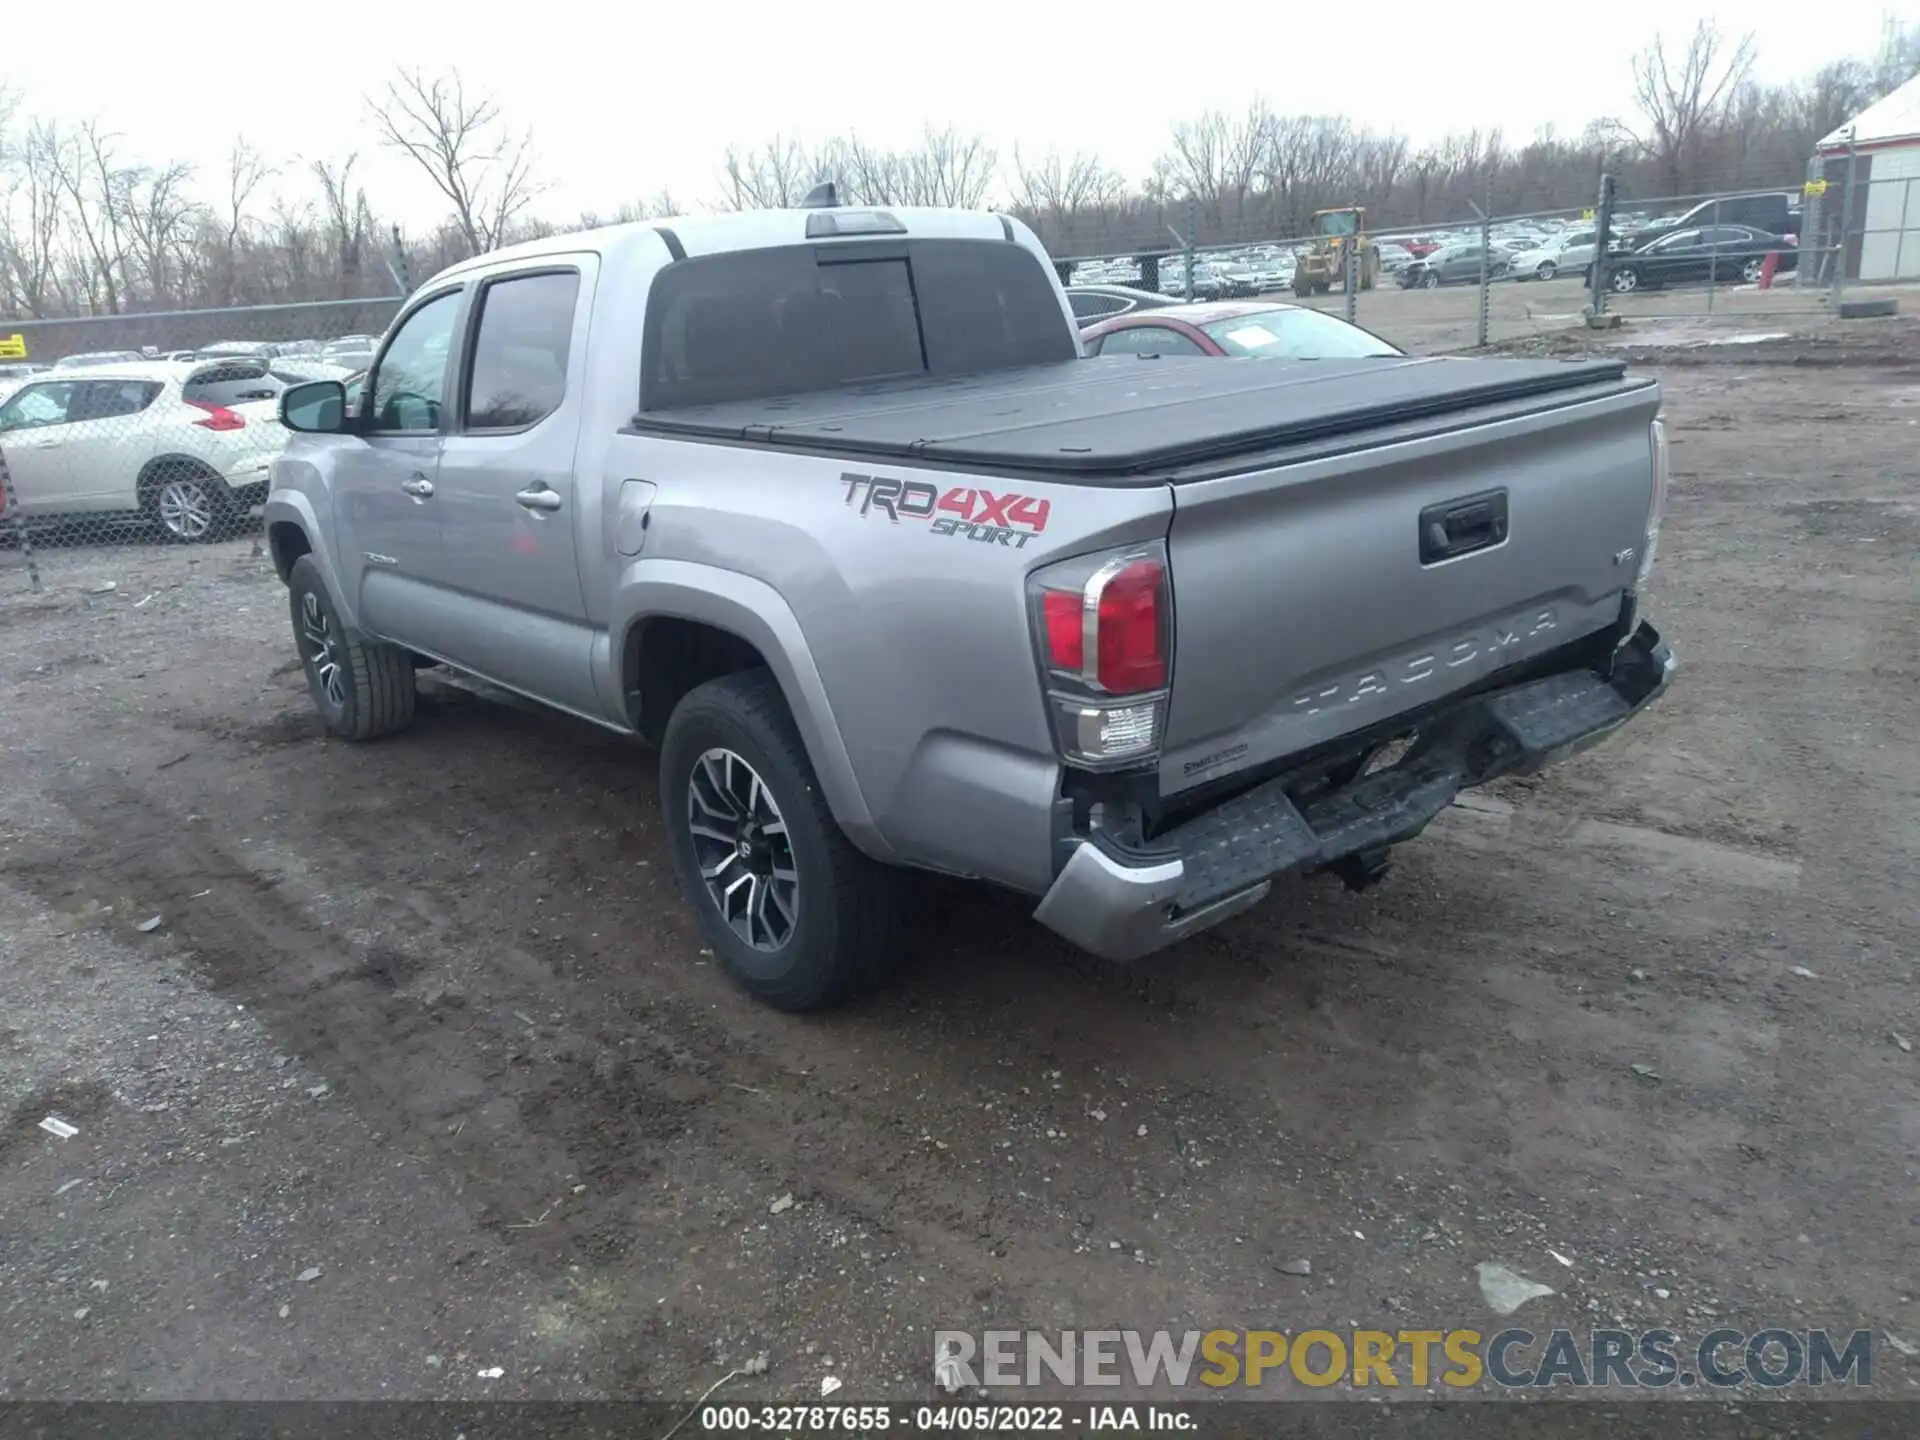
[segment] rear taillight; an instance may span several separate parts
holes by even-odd
[[[187,399],[185,403],[207,413],[207,418],[191,422],[197,426],[211,430],[224,432],[244,429],[247,423],[245,417],[227,408],[205,401]]]
[[[1030,602],[1058,749],[1067,762],[1087,768],[1113,768],[1149,759],[1158,751],[1165,716],[1173,631],[1170,583],[1164,546],[1154,544],[1062,562],[1034,574],[1030,583]]]
[[[1644,544],[1636,577],[1636,588],[1646,584],[1653,568],[1670,481],[1670,447],[1664,420],[1657,418],[1651,422],[1650,433],[1653,477],[1652,492],[1646,525]]]

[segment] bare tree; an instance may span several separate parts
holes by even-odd
[[[950,125],[943,130],[926,129],[920,146],[898,156],[903,194],[898,203],[971,209],[980,207],[998,171],[998,154],[981,134],[962,134]]]
[[[1266,142],[1259,156],[1259,167],[1273,217],[1287,235],[1306,235],[1313,210],[1355,203],[1362,152],[1368,138],[1344,117],[1306,115],[1272,119],[1267,128]]]
[[[504,243],[510,229],[540,191],[533,177],[530,135],[509,133],[496,102],[485,96],[469,97],[457,72],[429,80],[418,71],[401,71],[389,83],[385,100],[368,102],[382,142],[412,158],[453,207],[453,223],[473,254],[484,253]]]
[[[673,217],[685,213],[668,190],[662,189],[648,196],[621,205],[610,216],[594,211],[583,212],[572,229],[583,230]]]
[[[127,188],[124,221],[131,243],[131,251],[141,266],[145,300],[159,307],[170,307],[180,302],[195,222],[202,216],[201,206],[187,194],[193,168],[182,161],[161,167],[137,170]]]
[[[346,298],[358,289],[373,223],[365,191],[352,186],[352,175],[359,156],[355,151],[339,162],[313,161],[311,169],[320,183],[340,298]]]
[[[1088,238],[1081,232],[1088,213],[1102,215],[1121,200],[1126,190],[1122,178],[1093,155],[1079,152],[1064,157],[1056,150],[1029,164],[1016,148],[1013,159],[1014,179],[1014,207],[1056,253],[1071,253],[1085,248]]]
[[[1920,73],[1920,21],[1904,24],[1890,14],[1886,20],[1882,47],[1868,71],[1872,99],[1884,96]]]
[[[115,163],[117,137],[102,131],[96,121],[88,121],[69,133],[50,123],[46,128],[46,149],[49,171],[64,203],[73,230],[68,239],[69,258],[90,304],[111,314],[119,313],[126,260],[127,211],[130,207],[133,174]]]
[[[1874,53],[1830,64],[1792,84],[1762,84],[1748,75],[1751,48],[1702,26],[1684,52],[1654,44],[1633,68],[1642,110],[1632,127],[1607,119],[1564,134],[1544,128],[1512,148],[1497,133],[1459,132],[1416,150],[1404,135],[1371,132],[1349,116],[1276,115],[1257,99],[1242,110],[1209,112],[1172,127],[1167,148],[1141,182],[1130,185],[1092,154],[1013,154],[1003,168],[984,138],[948,126],[895,149],[853,134],[806,145],[789,137],[726,153],[720,203],[735,208],[794,205],[822,178],[833,178],[849,203],[978,205],[996,199],[1009,203],[1058,255],[1126,254],[1167,248],[1169,224],[1184,231],[1196,212],[1201,246],[1298,235],[1319,207],[1362,203],[1379,232],[1462,222],[1475,204],[1503,213],[1587,207],[1604,171],[1635,209],[1676,197],[1676,189],[1779,189],[1797,184],[1818,141],[1920,67],[1920,29],[1892,22]],[[241,141],[198,191],[187,165],[142,154],[98,126],[25,115],[0,85],[0,315],[5,318],[363,296],[389,289],[382,261],[392,223],[366,194],[354,155],[303,164],[318,186],[296,195],[271,194],[269,161]],[[399,74],[378,106],[384,141],[412,157],[447,201],[447,219],[405,245],[411,272],[421,275],[508,239],[563,228],[534,216],[527,140],[510,132],[492,102],[463,91],[457,80]],[[583,227],[681,212],[676,197],[656,193],[571,222]]]
[[[1247,202],[1270,147],[1274,119],[1264,102],[1256,100],[1240,116],[1213,109],[1173,127],[1171,147],[1158,166],[1168,190],[1197,202],[1203,219],[1219,232],[1246,218]]]
[[[1736,92],[1752,68],[1754,53],[1751,35],[1729,41],[1710,21],[1699,22],[1678,59],[1670,56],[1664,38],[1656,38],[1632,63],[1636,105],[1643,123],[1639,128],[1626,127],[1639,148],[1657,162],[1669,195],[1680,195],[1696,178],[1696,156],[1704,139],[1724,122]]]
[[[10,221],[16,210],[16,196],[8,196],[9,236],[7,247],[17,304],[35,319],[48,315],[57,298],[57,268],[60,237],[65,223],[62,189],[58,178],[55,152],[61,138],[52,127],[38,123],[28,129],[17,153],[18,174],[17,204],[24,213],[17,230]]]
[[[763,145],[748,149],[729,147],[724,154],[722,207],[731,210],[786,208],[796,205],[821,178],[820,166],[823,156],[809,150],[794,137],[777,135]]]
[[[276,172],[244,137],[235,139],[228,156],[226,196],[221,219],[223,233],[221,243],[222,268],[221,281],[228,305],[240,305],[243,300],[239,263],[241,242],[248,226],[250,205],[258,188]]]

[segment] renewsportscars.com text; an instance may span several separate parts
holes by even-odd
[[[1824,1329],[1740,1331],[1721,1328],[1688,1338],[1666,1328],[1532,1331],[1515,1327],[1490,1334],[1470,1329],[1246,1331],[935,1331],[935,1372],[948,1387],[1123,1386],[1146,1390],[1281,1385],[1467,1389],[1489,1384],[1499,1389],[1666,1389],[1872,1385],[1873,1333],[1862,1329],[1836,1336]]]

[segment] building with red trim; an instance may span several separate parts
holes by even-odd
[[[1915,76],[1819,142],[1816,159],[1819,175],[1827,181],[1822,213],[1830,218],[1821,229],[1837,233],[1838,217],[1846,212],[1846,277],[1863,281],[1920,280],[1920,76]]]

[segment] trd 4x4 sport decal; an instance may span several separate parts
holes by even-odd
[[[847,502],[863,519],[879,512],[896,525],[904,521],[929,524],[932,533],[1019,549],[1047,527],[1051,501],[1010,492],[999,493],[979,488],[955,487],[942,491],[931,483],[843,472]]]

